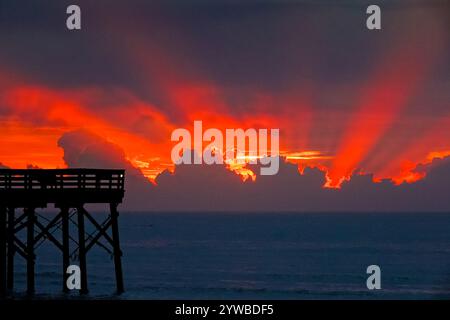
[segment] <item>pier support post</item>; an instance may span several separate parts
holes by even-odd
[[[8,219],[7,242],[8,251],[7,262],[7,289],[11,292],[14,288],[14,268],[15,246],[14,242],[15,234],[15,207],[8,207]]]
[[[120,247],[119,235],[118,222],[118,218],[119,214],[117,208],[118,205],[114,203],[110,203],[111,221],[112,232],[113,244],[113,249],[115,270],[117,293],[120,294],[124,292],[123,276],[122,271],[122,266],[121,259],[122,253]]]
[[[35,290],[35,273],[34,275],[35,267],[34,241],[35,212],[35,208],[25,208],[27,215],[27,294],[34,294]]]
[[[81,205],[81,207],[77,208],[78,224],[79,249],[79,258],[81,277],[81,287],[80,294],[88,294],[87,275],[86,253],[85,238],[84,213],[84,209]]]
[[[0,208],[0,296],[4,296],[6,293],[6,276],[7,278],[6,271],[7,273],[6,264],[6,253],[7,255],[6,246],[6,207],[2,206]]]
[[[63,292],[67,293],[69,290],[67,286],[67,281],[68,277],[67,270],[70,264],[70,256],[69,233],[69,209],[66,207],[62,207],[61,210],[62,233],[62,244],[63,266]]]

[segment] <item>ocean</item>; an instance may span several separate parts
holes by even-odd
[[[101,248],[95,248],[88,254],[88,271],[89,293],[86,299],[446,299],[450,298],[450,214],[409,213],[248,213],[120,213],[120,235],[123,254],[123,267],[126,292],[119,296],[114,294],[115,286],[113,263],[110,255]],[[61,254],[51,243],[46,242],[37,249],[36,274],[36,297],[46,299],[80,297],[76,292],[62,296]],[[381,269],[381,290],[368,290],[366,286],[366,268],[370,265],[378,265]],[[21,256],[16,256],[16,296],[20,297],[25,290],[25,265]],[[95,214],[99,220],[102,214]]]

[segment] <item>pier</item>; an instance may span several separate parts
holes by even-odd
[[[87,254],[95,245],[100,246],[113,256],[117,293],[124,291],[118,221],[118,205],[122,202],[124,195],[124,170],[94,169],[0,169],[0,297],[14,291],[14,262],[16,255],[26,260],[27,294],[35,293],[35,276],[36,248],[44,241],[50,241],[62,254],[62,290],[68,292],[66,270],[74,259],[80,270],[81,295],[88,292]],[[106,220],[100,221],[85,208],[85,204],[105,204],[109,213]],[[50,219],[38,213],[36,209],[46,209],[52,203],[59,213]],[[95,231],[87,234],[85,223],[91,224]],[[26,233],[25,240],[18,235]],[[75,235],[69,233],[75,228]]]

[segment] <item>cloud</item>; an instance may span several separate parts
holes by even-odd
[[[144,207],[148,209],[150,201],[148,197],[153,186],[142,174],[139,170],[134,167],[126,158],[122,149],[116,145],[91,132],[84,130],[78,130],[63,134],[58,142],[58,146],[64,150],[64,160],[69,168],[95,168],[126,169],[126,196],[124,205],[130,210]]]
[[[449,67],[448,2],[442,1],[383,1],[383,32],[369,33],[364,26],[364,3],[356,0],[331,4],[328,0],[282,1],[252,0],[242,4],[233,0],[151,1],[135,0],[131,6],[121,2],[78,1],[86,18],[82,32],[67,33],[64,22],[66,3],[17,0],[1,4],[0,35],[6,44],[0,52],[0,123],[12,126],[7,138],[0,139],[0,148],[7,153],[2,160],[12,167],[24,167],[24,161],[48,168],[60,166],[60,154],[48,147],[67,129],[92,128],[98,135],[109,138],[121,147],[134,165],[148,166],[148,174],[153,176],[168,166],[169,134],[174,128],[191,126],[193,120],[203,120],[206,125],[217,128],[279,128],[282,133],[282,148],[289,152],[316,150],[335,156],[336,180],[358,167],[384,178],[398,175],[397,165],[406,159],[416,164],[430,151],[448,148],[450,133],[438,121],[448,116],[449,86],[447,71]],[[39,134],[39,128],[59,130],[51,138]],[[396,105],[378,103],[382,95],[392,96]],[[410,30],[418,21],[426,21],[416,30]],[[419,144],[416,138],[423,135],[430,137]],[[321,161],[320,165],[327,165],[333,161]],[[379,110],[379,105],[386,105],[386,110]]]
[[[6,134],[0,139],[3,161],[11,167],[25,167],[28,162],[43,168],[61,167],[61,155],[54,143],[64,131],[82,128],[93,130],[97,136],[79,132],[65,134],[59,143],[65,150],[65,160],[69,166],[127,167],[130,194],[126,198],[142,196],[129,202],[140,208],[155,209],[177,208],[177,198],[192,210],[211,210],[215,208],[241,210],[358,210],[419,209],[410,204],[410,194],[436,200],[439,190],[420,190],[421,184],[393,186],[389,180],[375,185],[370,176],[355,175],[340,191],[323,189],[324,172],[309,168],[300,176],[295,165],[282,164],[282,172],[275,177],[259,177],[255,183],[243,184],[222,167],[178,167],[175,175],[165,172],[159,178],[159,187],[153,187],[134,167],[139,166],[150,178],[169,166],[170,132],[177,127],[191,128],[193,120],[202,120],[210,128],[280,128],[282,148],[287,152],[314,150],[333,155],[333,159],[317,160],[316,164],[336,169],[335,181],[357,169],[375,173],[375,178],[396,177],[407,159],[413,166],[431,151],[448,149],[450,139],[448,105],[450,95],[449,68],[449,1],[383,1],[383,32],[369,33],[364,26],[364,3],[355,0],[331,4],[329,0],[282,1],[252,0],[243,5],[233,0],[151,1],[136,0],[132,5],[81,0],[77,3],[92,19],[83,20],[88,32],[67,33],[64,24],[65,3],[16,0],[1,4],[0,35],[6,44],[0,52],[0,122]],[[431,177],[439,168],[429,167]],[[415,31],[408,26],[422,24]],[[439,207],[442,201],[429,202]]]
[[[450,157],[435,160],[428,164],[419,165],[416,170],[426,173],[426,178],[415,183],[396,185],[390,180],[384,180],[378,183],[373,182],[373,175],[354,174],[350,180],[343,183],[341,189],[323,189],[326,173],[316,168],[304,168],[303,175],[299,173],[297,165],[281,160],[279,174],[272,176],[258,176],[255,182],[250,179],[243,183],[239,176],[222,165],[182,165],[176,166],[174,174],[166,170],[157,177],[155,186],[145,179],[140,171],[132,166],[119,147],[87,131],[77,131],[63,134],[58,145],[64,149],[64,159],[69,167],[122,168],[126,169],[126,199],[122,210],[157,211],[219,211],[234,212],[238,211],[255,212],[269,211],[274,212],[290,211],[303,212],[327,212],[344,211],[365,212],[369,211],[390,212],[413,211],[450,211],[450,199],[448,195],[450,180]],[[255,172],[259,172],[257,165],[251,167]]]
[[[409,184],[405,183],[397,186],[390,180],[384,180],[378,183],[373,182],[373,175],[354,174],[351,179],[343,184],[341,189],[328,189],[323,187],[326,173],[316,168],[305,168],[303,174],[299,174],[297,166],[288,162],[280,161],[280,172],[274,176],[258,176],[255,182],[249,180],[244,183],[238,180],[235,174],[227,170],[222,166],[189,166],[185,165],[176,167],[174,174],[166,172],[157,179],[158,186],[152,191],[156,194],[157,201],[153,203],[155,210],[184,211],[264,211],[332,212],[341,211],[363,212],[372,211],[386,212],[419,211],[450,211],[450,200],[448,196],[448,189],[450,181],[450,157],[440,160],[435,160],[432,165],[427,166],[427,175],[425,179]]]

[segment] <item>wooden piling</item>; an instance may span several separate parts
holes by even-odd
[[[63,259],[63,292],[67,293],[69,290],[67,286],[67,281],[68,277],[67,270],[70,264],[70,254],[69,231],[69,209],[64,206],[61,210],[62,245],[63,249],[62,251]]]
[[[12,291],[14,288],[14,267],[15,247],[14,240],[15,234],[14,230],[15,224],[15,207],[8,207],[7,241],[8,254],[7,257],[7,287],[8,291]]]
[[[79,264],[81,275],[80,274],[81,280],[81,287],[80,294],[88,294],[87,271],[86,254],[85,237],[84,214],[84,210],[82,207],[77,209],[78,225],[78,238],[79,250],[78,254],[79,258]]]
[[[115,269],[116,281],[117,293],[120,294],[124,292],[123,276],[122,271],[122,266],[121,259],[122,253],[120,247],[119,235],[118,222],[118,218],[119,214],[117,208],[117,204],[111,202],[110,206],[111,218],[111,223],[113,243],[113,250]]]
[[[27,250],[26,255],[27,253],[27,293],[32,295],[35,291],[35,265],[34,242],[34,238],[35,216],[35,209],[31,207],[25,209],[27,216],[27,244],[26,246]]]
[[[7,273],[6,264],[7,260],[6,255],[7,254],[6,249],[6,207],[2,206],[0,208],[0,296],[4,296],[6,293],[6,283]]]

